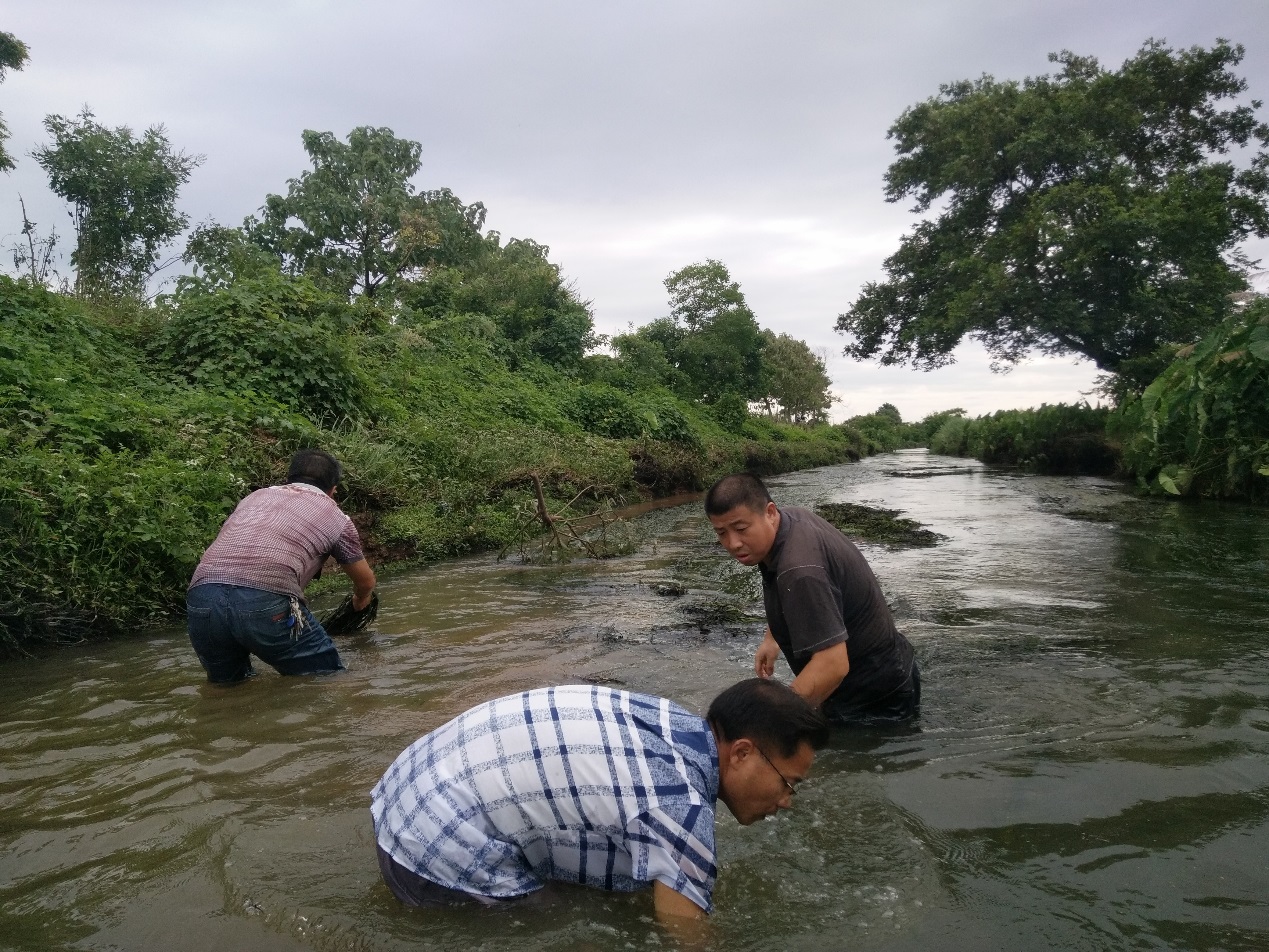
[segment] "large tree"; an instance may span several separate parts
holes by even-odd
[[[670,317],[652,323],[638,332],[659,344],[675,369],[680,392],[691,398],[713,403],[728,392],[748,400],[762,397],[762,376],[761,353],[765,340],[739,286],[722,262],[711,259],[689,265],[670,274],[664,281],[670,300]]]
[[[2,82],[8,70],[21,70],[28,58],[28,47],[10,33],[0,32],[0,80]],[[3,146],[9,136],[8,129],[3,120],[2,114],[0,114],[0,170],[7,171],[14,168],[14,161]]]
[[[1259,101],[1225,105],[1246,91],[1246,83],[1232,72],[1244,50],[1221,40],[1212,47],[1175,51],[1151,40],[1117,71],[1106,71],[1095,59],[1066,52],[1049,56],[1062,67],[1056,75],[1001,82],[989,77],[942,86],[939,95],[906,110],[889,131],[899,157],[886,172],[887,200],[915,199],[917,213],[942,210],[919,224],[885,263],[886,280],[868,284],[836,327],[851,336],[846,355],[930,369],[951,362],[951,352],[966,335],[982,342],[998,364],[1015,363],[1031,351],[1085,356],[1105,371],[1148,378],[1150,359],[1166,345],[1193,342],[1224,316],[1230,292],[1243,288],[1248,263],[1237,248],[1248,235],[1268,235],[1269,129],[1255,117]],[[1252,154],[1240,167],[1228,155],[1233,148],[1250,147]]]
[[[177,193],[203,158],[172,150],[163,126],[150,127],[138,138],[126,127],[109,128],[98,123],[87,106],[75,119],[51,114],[44,123],[54,142],[35,150],[33,155],[49,176],[52,190],[71,204],[77,244],[70,261],[75,267],[77,293],[144,294],[147,281],[157,270],[161,250],[186,227],[188,216],[176,210]]]
[[[778,415],[790,422],[805,423],[824,420],[835,399],[830,391],[831,383],[824,362],[805,342],[783,333],[778,335],[767,330],[763,332],[765,344],[762,350],[765,390],[763,401],[771,415]]]
[[[390,128],[364,126],[353,129],[345,143],[329,132],[303,131],[301,140],[314,168],[289,181],[287,196],[268,194],[260,222],[247,225],[254,239],[279,255],[291,273],[301,273],[330,290],[373,297],[419,267],[419,250],[434,246],[439,238],[425,212],[426,196],[418,196],[410,180],[420,170],[421,144],[396,137]]]

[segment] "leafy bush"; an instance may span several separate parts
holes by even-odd
[[[1171,494],[1262,499],[1269,493],[1269,301],[1262,300],[1230,318],[1198,344],[1183,348],[1171,365],[1139,397],[1126,403],[1112,422],[1112,428],[1124,441],[1124,464],[1144,489]]]
[[[187,382],[219,391],[255,391],[320,421],[365,415],[369,403],[363,378],[349,356],[352,349],[329,312],[335,305],[308,282],[269,273],[221,287],[189,281],[177,299],[175,311],[156,337],[152,355]]]
[[[1034,409],[1001,411],[969,420],[959,417],[948,417],[929,440],[932,452],[973,457],[992,464],[1016,466],[1035,472],[1062,474],[1112,474],[1118,466],[1118,449],[1106,437],[1106,426],[1110,410],[1103,407],[1095,408],[1085,404],[1047,404]]]
[[[672,397],[655,392],[633,395],[602,384],[589,384],[578,388],[564,404],[565,415],[589,432],[617,439],[650,439],[671,442],[694,443],[697,439],[690,425]]]

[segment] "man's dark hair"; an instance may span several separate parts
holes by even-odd
[[[738,683],[725,690],[714,699],[706,715],[707,719],[723,740],[732,741],[745,737],[764,749],[776,751],[783,757],[794,756],[804,741],[817,751],[827,743],[830,731],[828,722],[818,709],[788,687],[775,680],[753,678]]]
[[[313,449],[305,449],[297,452],[291,460],[287,476],[287,483],[303,483],[317,487],[327,493],[338,485],[342,477],[342,469],[335,457],[324,451]]]
[[[714,516],[721,515],[737,507],[742,505],[754,512],[763,512],[772,499],[762,480],[750,473],[739,473],[726,476],[714,483],[706,495],[704,505],[707,515]]]

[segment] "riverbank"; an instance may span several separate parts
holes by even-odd
[[[179,613],[196,560],[238,500],[255,488],[282,481],[290,454],[304,445],[330,450],[346,465],[340,502],[357,524],[375,564],[427,562],[515,544],[536,529],[537,485],[550,514],[576,515],[704,487],[718,475],[743,468],[770,475],[847,461],[896,445],[898,429],[782,423],[725,402],[716,407],[684,399],[659,386],[625,389],[582,366],[561,367],[512,353],[474,321],[422,324],[370,319],[329,326],[312,314],[299,323],[284,308],[308,315],[290,287],[278,300],[251,298],[196,324],[172,304],[149,307],[91,304],[0,278],[0,578],[0,655],[122,631]],[[195,371],[174,367],[169,352],[175,326],[187,351],[202,355]],[[251,356],[244,314],[250,312],[254,337],[272,339],[270,356]],[[289,345],[289,362],[267,363]]]

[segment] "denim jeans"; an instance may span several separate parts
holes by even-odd
[[[286,596],[247,587],[219,584],[203,584],[187,591],[187,629],[192,644],[211,682],[224,683],[240,681],[254,674],[250,659],[252,653],[284,675],[323,673],[344,669],[336,648],[327,633],[302,603],[303,628],[292,624],[291,600]]]

